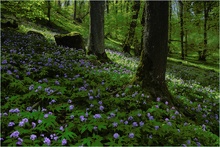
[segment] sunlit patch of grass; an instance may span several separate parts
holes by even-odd
[[[168,57],[168,60],[179,63],[181,63],[187,66],[192,66],[206,70],[212,70],[219,73],[219,69],[217,68],[218,69],[211,67],[210,67],[206,65],[201,64],[197,64],[187,61],[186,61],[179,59]]]

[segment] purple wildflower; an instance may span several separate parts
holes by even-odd
[[[99,108],[102,112],[104,108],[105,107],[101,106]]]
[[[133,120],[133,118],[134,117],[130,116],[129,115],[128,120]]]
[[[100,114],[96,114],[92,117],[96,119],[98,118],[101,118],[101,115]]]
[[[138,126],[137,122],[133,122],[133,125],[132,123],[133,127],[137,127]]]
[[[155,126],[155,130],[158,130],[159,128],[159,126]]]
[[[55,83],[55,85],[60,85],[59,81],[56,80]]]
[[[7,70],[7,74],[11,75],[13,73],[9,70]]]
[[[49,114],[45,114],[44,117],[44,118],[48,118]]]
[[[115,117],[115,114],[114,113],[110,113],[111,118],[112,117]]]
[[[102,101],[97,102],[101,105],[102,105]]]
[[[62,140],[62,145],[66,145],[67,144],[67,140],[65,139]]]
[[[31,111],[32,109],[32,107],[30,106],[26,108],[27,111]]]
[[[96,126],[95,126],[92,128],[96,131],[98,127]]]
[[[168,125],[171,126],[172,126],[172,123],[171,122],[167,122]]]
[[[60,128],[61,131],[64,131],[64,129],[62,125]]]
[[[38,137],[36,135],[32,134],[30,137],[31,140],[34,140]]]
[[[92,100],[93,98],[93,96],[89,96],[89,99]]]
[[[149,120],[153,120],[155,118],[153,116],[149,116]]]
[[[69,108],[71,110],[75,109],[74,108],[74,105],[70,105]]]
[[[45,137],[43,143],[44,141],[44,144],[50,145],[51,142],[49,138]]]
[[[116,133],[112,136],[116,139],[120,136],[118,135],[120,134]]]
[[[17,131],[13,132],[10,136],[12,139],[12,137],[17,138],[18,138],[18,137],[20,133]]]
[[[3,60],[2,63],[3,64],[7,64],[7,60]]]
[[[70,115],[70,118],[73,119],[74,117],[74,115]]]
[[[29,89],[30,91],[34,89],[34,85],[33,84],[29,86]]]
[[[142,121],[140,122],[139,123],[139,124],[141,128],[144,124],[144,122]]]
[[[9,122],[8,126],[10,127],[15,125],[15,123],[13,122]]]
[[[20,127],[23,127],[25,123],[26,122],[20,121],[19,124]]]
[[[160,102],[160,98],[158,97],[157,96],[157,101]]]
[[[16,144],[18,145],[22,145],[23,139],[19,138],[18,139],[18,140]]]
[[[82,122],[86,120],[84,117],[85,116],[80,116],[80,119]]]
[[[187,140],[187,144],[190,145],[191,144],[191,140]]]
[[[117,127],[118,123],[116,122],[114,122],[112,123],[113,127]]]
[[[36,123],[32,122],[32,127],[35,128],[36,127]]]
[[[72,99],[71,101],[69,98],[68,103],[72,103]]]
[[[134,133],[129,133],[129,138],[134,138]]]

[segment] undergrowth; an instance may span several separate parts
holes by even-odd
[[[187,118],[183,116],[177,111],[175,107],[169,107],[168,102],[162,103],[158,97],[156,102],[151,102],[148,93],[144,92],[139,85],[133,85],[127,86],[138,65],[138,58],[134,58],[112,50],[106,50],[108,55],[114,63],[112,64],[104,64],[96,61],[95,57],[91,56],[86,56],[83,50],[75,50],[58,46],[52,43],[41,42],[38,38],[34,38],[25,34],[9,31],[2,30],[1,35],[2,42],[1,71],[1,146],[8,146],[18,145],[29,146],[35,146],[46,145],[57,146],[61,145],[88,146],[101,146],[108,145],[112,146],[129,145],[154,145],[167,146],[165,145],[215,146],[219,146],[219,111],[218,107],[219,93],[216,84],[212,84],[212,77],[204,77],[211,80],[205,82],[201,79],[192,78],[177,71],[183,68],[183,65],[168,66],[166,78],[169,89],[176,99],[180,99],[185,108],[193,114],[194,118]],[[189,70],[190,76],[195,74]],[[189,69],[185,65],[184,69]]]

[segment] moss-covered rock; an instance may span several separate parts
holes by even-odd
[[[85,47],[82,35],[80,33],[76,32],[72,32],[68,34],[63,34],[55,35],[54,37],[57,45],[58,45],[71,48],[80,49],[84,49],[85,52]]]

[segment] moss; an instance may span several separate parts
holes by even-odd
[[[61,38],[63,37],[68,36],[74,36],[78,35],[83,36],[78,32],[71,32],[67,34],[60,34],[55,36]]]

